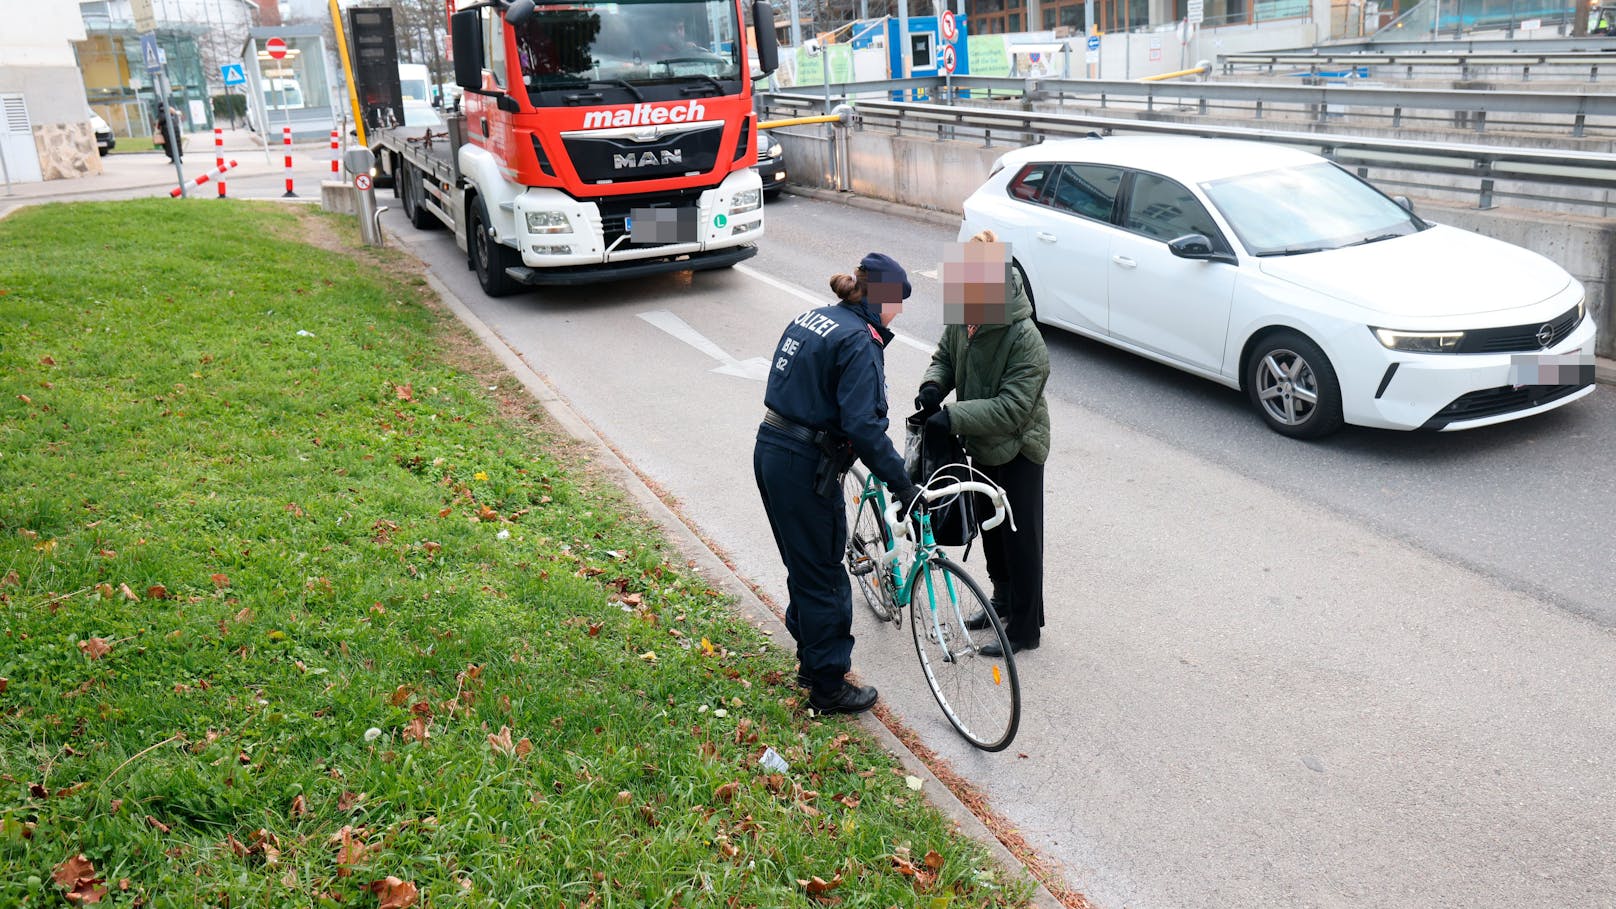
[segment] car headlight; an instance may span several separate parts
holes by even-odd
[[[1445,353],[1457,350],[1464,336],[1464,332],[1416,332],[1400,331],[1382,328],[1371,328],[1376,337],[1382,345],[1389,349],[1408,352],[1431,353]]]
[[[1586,314],[1586,296],[1580,299],[1577,307],[1576,318],[1573,324],[1573,328],[1580,326]]]
[[[729,215],[737,215],[758,209],[761,205],[761,190],[754,189],[738,192],[732,198],[731,207],[729,211]]]
[[[768,147],[766,153],[768,157],[777,158],[783,155],[783,148],[781,144],[777,142],[772,142]]]
[[[570,232],[570,223],[567,217],[563,212],[553,211],[531,211],[526,213],[526,221],[528,233],[533,234],[554,234]]]

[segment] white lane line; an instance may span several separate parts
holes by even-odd
[[[719,362],[712,372],[761,382],[767,380],[769,361],[756,357],[745,360],[739,360],[696,330],[677,315],[669,311],[661,310],[637,314],[638,317]]]
[[[800,286],[774,277],[744,264],[738,264],[732,269],[784,292],[795,296],[816,308],[825,305],[829,302],[822,297],[813,294]],[[894,332],[895,340],[924,353],[929,356],[935,352],[935,346],[900,333]]]

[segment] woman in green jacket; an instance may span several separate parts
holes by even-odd
[[[992,588],[992,605],[1005,622],[1013,652],[1038,647],[1044,620],[1043,591],[1043,499],[1044,465],[1049,454],[1050,425],[1044,389],[1050,372],[1046,346],[1032,316],[1032,307],[1019,273],[1010,264],[1008,248],[990,231],[981,231],[945,264],[945,329],[916,398],[917,409],[932,412],[926,430],[959,435],[975,466],[1007,492],[1017,529],[1012,532],[1008,522],[981,535]],[[966,622],[971,629],[987,627],[987,616],[978,614]],[[956,400],[944,406],[942,401],[952,390]],[[996,642],[982,651],[997,656]]]

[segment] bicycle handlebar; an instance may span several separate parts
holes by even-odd
[[[995,511],[993,516],[982,523],[981,529],[985,531],[995,528],[1010,515],[1010,507],[1007,496],[1003,489],[990,484],[972,480],[954,482],[938,489],[922,489],[922,495],[929,501],[968,492],[983,493],[993,503]],[[894,536],[900,538],[907,537],[909,533],[909,522],[899,520],[899,512],[903,506],[901,501],[895,499],[888,504],[884,517]],[[1012,518],[1012,530],[1015,525]]]

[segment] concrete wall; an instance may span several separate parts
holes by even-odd
[[[935,211],[961,214],[963,202],[987,177],[994,161],[1013,146],[1004,141],[987,148],[979,141],[960,141],[929,135],[922,137],[856,131],[848,133],[840,151],[851,186],[839,186],[830,169],[830,145],[821,132],[776,130],[774,134],[785,148],[793,183],[825,188],[850,189],[856,194]],[[1599,330],[1599,354],[1616,358],[1616,227],[1616,220],[1561,213],[1543,213],[1500,209],[1484,210],[1416,197],[1416,210],[1431,220],[1470,230],[1531,249],[1562,265],[1584,284]]]

